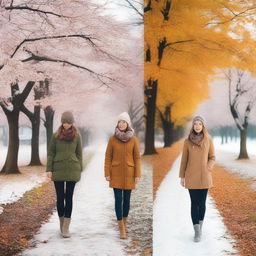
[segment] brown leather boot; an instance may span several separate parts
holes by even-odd
[[[65,238],[69,238],[71,236],[69,232],[69,227],[71,219],[72,218],[64,218],[62,229],[62,236]]]
[[[125,239],[126,238],[126,234],[123,220],[118,220],[119,229],[120,237],[121,239]]]
[[[61,235],[63,231],[62,230],[64,219],[64,217],[59,217],[60,229]]]
[[[128,233],[127,224],[128,219],[129,218],[125,217],[124,216],[123,221],[126,233]]]

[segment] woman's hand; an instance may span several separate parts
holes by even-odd
[[[52,177],[52,173],[53,172],[49,171],[47,173],[47,178],[51,179]]]
[[[139,183],[139,182],[141,178],[139,177],[135,177],[135,182],[136,184]]]
[[[208,163],[207,166],[207,170],[211,172],[212,170],[212,169],[209,165]]]
[[[106,181],[110,181],[111,180],[110,176],[106,176],[105,179],[106,177]]]
[[[183,186],[184,188],[185,184],[185,178],[181,178],[180,181],[181,186]]]

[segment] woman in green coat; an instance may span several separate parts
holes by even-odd
[[[81,139],[77,129],[73,124],[74,122],[74,118],[71,112],[67,111],[62,114],[61,121],[62,124],[52,138],[48,149],[47,164],[47,176],[54,181],[57,199],[57,209],[60,222],[60,230],[63,237],[70,237],[69,228],[71,217],[73,201],[73,194],[76,183],[80,180],[82,168],[82,152]]]

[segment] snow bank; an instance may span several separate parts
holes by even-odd
[[[47,179],[45,173],[45,167],[39,167],[23,166],[29,164],[30,158],[31,147],[28,145],[21,145],[20,148],[18,161],[18,165],[23,167],[20,167],[20,171],[22,172],[22,175],[18,174],[6,175],[0,175],[0,204],[12,203],[16,201],[22,197],[25,192],[39,186]],[[41,159],[44,164],[46,161],[46,145],[44,144],[40,146]],[[7,147],[1,147],[1,152],[3,152],[0,159],[0,165],[2,169],[4,163],[7,151]]]
[[[214,144],[216,152],[216,163],[224,167],[229,171],[236,174],[241,175],[242,177],[255,179],[253,186],[256,190],[256,140],[247,139],[247,148],[250,159],[244,160],[237,160],[237,158],[239,154],[239,140],[235,141],[228,142],[227,144],[221,144],[221,142],[220,138],[214,138]]]

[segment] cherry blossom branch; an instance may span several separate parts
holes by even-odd
[[[27,42],[33,42],[43,40],[53,39],[70,38],[81,38],[85,39],[90,42],[90,43],[92,46],[96,46],[96,45],[92,40],[92,39],[96,39],[87,35],[77,34],[66,35],[52,36],[39,37],[37,38],[25,39],[18,45],[13,53],[12,52],[11,59],[22,45]]]
[[[14,6],[10,5],[10,6],[4,8],[7,10],[25,10],[29,11],[42,13],[46,15],[49,15],[47,14],[59,17],[63,17],[68,18],[67,16],[62,15],[49,11],[45,11],[38,9],[32,8],[26,5],[24,6]]]
[[[31,55],[31,56],[23,60],[22,61],[22,62],[26,62],[34,60],[40,62],[40,61],[53,62],[66,64],[77,68],[82,69],[88,72],[94,76],[104,85],[108,87],[110,86],[102,79],[106,79],[109,81],[113,82],[124,85],[123,84],[115,79],[103,74],[98,73],[90,69],[80,65],[64,60],[51,58],[50,57],[42,56],[37,55],[32,52],[28,50],[25,51]]]

